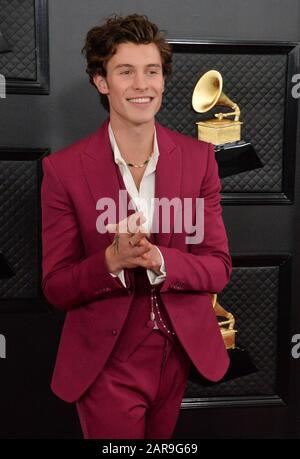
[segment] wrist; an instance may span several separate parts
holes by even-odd
[[[105,259],[108,271],[113,274],[115,274],[117,275],[118,273],[122,268],[119,263],[117,257],[114,252],[113,249],[112,245],[111,245],[107,247],[105,251]]]

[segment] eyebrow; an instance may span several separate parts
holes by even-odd
[[[126,67],[133,68],[134,66],[130,64],[119,64],[114,67],[114,70],[122,67]],[[147,64],[146,67],[153,67],[160,68],[162,67],[161,64]]]

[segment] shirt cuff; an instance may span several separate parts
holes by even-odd
[[[123,268],[122,270],[117,273],[119,274],[108,273],[113,277],[118,277],[122,283],[125,288],[127,288],[125,279],[124,270]]]
[[[161,274],[157,274],[153,271],[149,269],[147,269],[147,273],[149,281],[151,285],[157,285],[161,283],[165,280],[166,276],[165,266],[165,262],[162,254],[160,250],[157,246],[155,246],[159,252],[161,257],[161,261],[162,261],[160,269]]]

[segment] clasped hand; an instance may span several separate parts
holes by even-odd
[[[115,232],[114,242],[109,246],[108,246],[105,253],[106,257],[106,262],[110,273],[116,274],[121,270],[125,268],[134,268],[138,266],[153,270],[155,273],[160,274],[160,269],[162,261],[160,253],[155,245],[152,244],[147,238],[147,233],[142,225],[146,220],[142,213],[143,212],[137,212],[116,224],[110,224],[106,227],[109,232]]]

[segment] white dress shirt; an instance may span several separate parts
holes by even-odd
[[[154,145],[153,154],[145,170],[138,190],[136,186],[132,175],[126,163],[122,157],[112,130],[110,122],[108,128],[109,132],[109,136],[114,156],[114,160],[118,166],[125,185],[136,211],[142,211],[146,219],[146,221],[142,224],[149,236],[152,223],[154,209],[152,205],[155,191],[155,172],[159,154],[156,132],[154,127]],[[147,268],[147,275],[151,285],[157,285],[164,281],[166,276],[165,265],[162,253],[157,247],[161,257],[162,263],[160,268],[161,274],[157,274],[153,271]],[[123,268],[117,275],[110,273],[114,278],[118,276],[125,288],[126,284]]]

